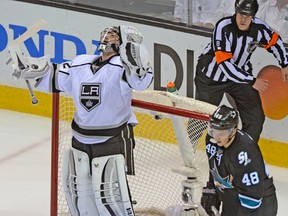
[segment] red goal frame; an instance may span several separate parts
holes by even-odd
[[[59,142],[59,108],[60,94],[61,93],[57,92],[52,94],[52,122],[51,157],[51,168],[50,201],[50,216],[57,216],[58,212],[58,156],[59,150],[58,152]],[[135,107],[152,110],[154,111],[163,112],[176,115],[190,118],[192,117],[196,119],[204,121],[208,121],[210,115],[208,114],[201,113],[184,109],[172,107],[160,104],[143,101],[137,99],[133,99],[131,104]]]

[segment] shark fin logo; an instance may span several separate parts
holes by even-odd
[[[215,163],[215,160],[214,162],[214,166],[210,171],[213,177],[215,186],[216,186],[222,193],[224,189],[229,189],[234,188],[232,184],[233,177],[230,175],[225,176],[227,177],[221,177],[218,171],[217,167]]]

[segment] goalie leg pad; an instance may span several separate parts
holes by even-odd
[[[69,207],[70,212],[72,216],[80,216],[84,215],[91,216],[100,216],[97,209],[93,191],[92,182],[92,177],[90,173],[90,164],[88,155],[84,152],[72,148],[65,152],[63,163],[63,183],[64,191],[67,203]]]
[[[124,156],[119,154],[116,155],[106,156],[92,159],[92,175],[93,187],[95,194],[95,198],[98,209],[101,216],[111,215],[124,216],[134,216],[134,213],[129,194],[128,186],[126,178]]]

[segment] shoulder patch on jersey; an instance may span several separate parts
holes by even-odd
[[[81,87],[80,100],[81,105],[89,112],[96,107],[101,104],[101,83],[82,83]]]
[[[243,151],[241,151],[238,155],[239,164],[243,164],[245,166],[249,164],[250,162],[251,164],[251,159],[248,158],[248,153]]]

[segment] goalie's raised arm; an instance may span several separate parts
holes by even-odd
[[[120,44],[119,49],[120,59],[122,63],[125,70],[127,80],[131,86],[137,90],[143,90],[147,88],[147,84],[149,86],[153,78],[153,72],[151,64],[150,55],[146,47],[142,42],[143,40],[143,36],[136,28],[128,26],[119,26],[120,36]]]

